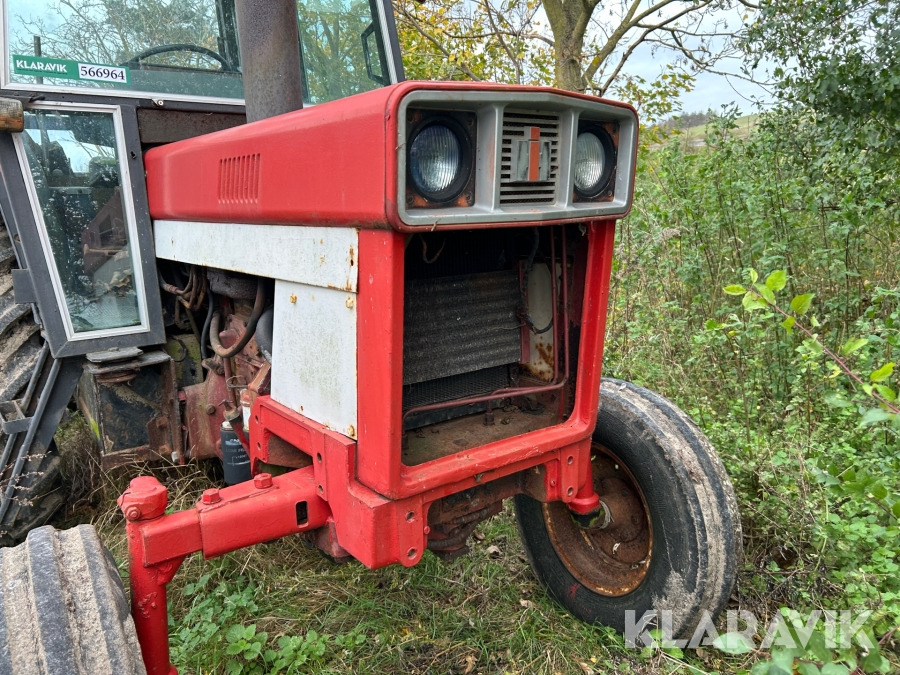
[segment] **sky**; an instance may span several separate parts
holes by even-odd
[[[736,76],[728,76],[704,72],[696,75],[694,90],[682,96],[682,113],[688,113],[713,111],[720,112],[723,105],[735,104],[742,113],[747,114],[758,111],[757,101],[770,106],[774,101],[763,87]],[[636,48],[623,69],[624,73],[640,76],[650,82],[659,77],[667,63],[674,61],[677,55],[669,50],[660,48],[654,49],[650,44],[643,44]],[[706,31],[726,31],[735,30],[753,17],[744,8],[727,10],[719,10],[703,17],[703,25]],[[600,4],[593,18],[597,21],[617,25],[621,11],[621,4],[613,0]],[[737,57],[718,62],[716,70],[738,74],[741,70],[741,62]],[[679,11],[685,2],[673,2],[664,11],[672,12]]]
[[[694,89],[681,97],[682,113],[706,112],[710,109],[714,112],[720,112],[723,105],[735,104],[744,115],[758,111],[757,100],[765,106],[772,104],[773,100],[770,94],[761,86],[736,76],[729,77],[713,73],[700,73],[696,76]],[[649,47],[636,49],[624,70],[629,73],[642,76],[650,82],[661,74],[663,65],[670,56],[659,51],[654,55]],[[736,62],[720,64],[720,69],[726,72],[740,73],[740,64]]]

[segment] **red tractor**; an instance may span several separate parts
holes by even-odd
[[[551,595],[581,620],[625,628],[627,611],[670,610],[673,636],[688,635],[729,599],[740,558],[741,534],[734,494],[721,463],[700,430],[670,401],[630,383],[600,377],[616,218],[627,215],[632,197],[638,122],[628,105],[552,89],[451,82],[404,82],[390,5],[376,0],[332,4],[209,0],[197,15],[149,21],[165,1],[117,14],[109,2],[69,3],[57,22],[44,22],[27,0],[4,0],[0,206],[8,235],[2,272],[3,438],[1,525],[13,547],[1,549],[0,672],[12,672],[16,663],[42,664],[36,672],[176,673],[168,657],[166,587],[186,556],[198,551],[208,558],[287,535],[301,535],[333,557],[356,559],[369,567],[416,564],[428,550],[447,558],[464,553],[469,534],[511,497],[532,569]],[[151,476],[137,477],[119,500],[130,538],[131,622],[116,573],[91,527],[60,532],[41,526],[58,505],[54,488],[59,460],[52,436],[73,395],[95,435],[105,465],[155,458],[176,463],[218,458],[229,486],[211,486],[192,510],[166,514],[167,489]]]

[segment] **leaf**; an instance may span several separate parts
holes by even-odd
[[[891,512],[892,512],[894,516],[900,519],[900,499],[898,499],[893,505],[891,508]]]
[[[746,293],[747,291],[743,286],[737,285],[730,285],[723,288],[725,294],[734,295],[740,295]]]
[[[837,392],[830,392],[824,395],[824,399],[827,404],[833,407],[840,408],[845,408],[852,407],[853,404]]]
[[[795,314],[800,315],[804,315],[808,310],[815,294],[809,293],[796,296],[792,299],[790,305]]]
[[[724,324],[718,322],[713,319],[708,319],[705,324],[706,330],[717,330],[723,328]]]
[[[802,662],[797,665],[796,671],[797,670],[798,675],[819,675],[820,671],[817,665],[810,663],[806,662]]]
[[[822,666],[820,671],[822,675],[849,675],[850,672],[848,668],[842,664],[834,663],[827,663]]]
[[[860,666],[865,673],[887,672],[890,668],[890,663],[879,651],[875,650],[876,651],[870,651],[861,661]]]
[[[841,351],[846,355],[848,355],[868,344],[868,340],[864,338],[851,338],[841,347]]]
[[[742,303],[743,307],[748,311],[763,310],[768,308],[768,304],[760,297],[751,291],[749,291],[743,296]]]
[[[765,281],[765,286],[775,292],[781,291],[786,286],[787,274],[785,270],[777,270],[769,274]]]
[[[897,397],[896,391],[895,393],[893,389],[884,385],[876,384],[874,387],[878,394],[887,401],[892,402],[896,401]]]
[[[780,324],[787,330],[788,334],[792,332],[792,329],[796,322],[795,317],[789,316]]]
[[[893,373],[895,364],[892,362],[888,362],[883,366],[870,374],[870,381],[877,383],[882,382],[890,377]]]
[[[772,305],[777,305],[776,300],[773,292],[767,285],[756,283],[758,284],[754,284],[754,288],[758,291],[759,295],[767,302]]]
[[[745,634],[741,632],[734,632],[721,634],[713,641],[713,646],[720,650],[729,654],[744,654],[753,651],[754,647]]]
[[[751,283],[756,283],[758,279],[758,274],[756,270],[752,268],[749,271],[749,278],[751,279]]]
[[[859,426],[867,426],[889,420],[893,417],[893,414],[878,408],[868,409],[860,421]]]
[[[872,495],[877,499],[883,499],[888,496],[888,491],[886,487],[881,483],[876,483],[871,489]]]
[[[237,624],[230,626],[226,633],[226,640],[230,643],[234,643],[243,638],[244,632],[243,626]]]

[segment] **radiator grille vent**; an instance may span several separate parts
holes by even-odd
[[[498,272],[407,281],[404,314],[404,385],[412,384],[517,362],[521,359],[521,332],[516,314],[519,298],[518,275],[512,271]]]
[[[219,202],[223,204],[248,204],[258,202],[260,177],[260,153],[219,159]]]
[[[559,172],[559,146],[560,120],[558,115],[536,112],[508,110],[504,112],[501,152],[500,205],[533,204],[547,204],[556,202],[556,188]],[[550,165],[546,180],[529,181],[524,182],[518,179],[516,172],[520,142],[532,140],[536,134],[540,141],[549,143]],[[540,130],[535,134],[532,129]]]

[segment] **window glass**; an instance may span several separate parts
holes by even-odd
[[[47,87],[137,91],[153,94],[239,99],[243,97],[239,48],[235,23],[234,0],[6,0],[10,80],[14,84],[43,85]],[[297,3],[302,53],[305,58],[304,99],[311,103],[327,101],[380,87],[391,82],[385,63],[384,43],[374,0],[304,0]]]
[[[118,154],[113,113],[103,112],[31,110],[26,112],[26,128],[21,140],[43,223],[45,247],[49,246],[58,286],[61,290],[71,329],[74,334],[142,325],[135,279],[135,257],[131,246],[133,238],[123,195],[122,168]]]

